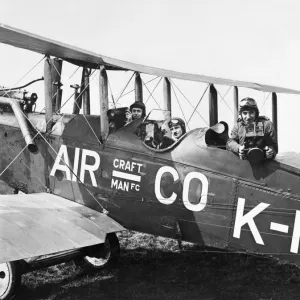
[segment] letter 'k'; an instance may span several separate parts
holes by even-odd
[[[256,216],[269,206],[271,204],[261,203],[259,204],[247,213],[243,215],[245,203],[245,199],[243,198],[238,198],[238,202],[237,206],[235,222],[234,228],[233,237],[238,238],[240,238],[241,231],[241,227],[247,223],[250,229],[257,244],[265,245],[264,244],[264,243],[259,232],[253,219]]]

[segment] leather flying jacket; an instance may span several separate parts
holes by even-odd
[[[273,150],[275,154],[273,158],[274,158],[278,152],[278,148],[277,135],[273,124],[270,119],[264,116],[259,116],[255,122],[256,127],[262,129],[262,137],[264,146],[267,146]],[[231,151],[237,154],[239,150],[239,146],[244,144],[246,136],[246,126],[244,122],[239,118],[236,125],[232,128],[231,135],[227,142],[226,148]]]

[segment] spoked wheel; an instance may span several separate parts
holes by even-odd
[[[18,273],[16,262],[7,262],[5,263],[0,264],[0,300],[8,300],[12,299],[16,291],[20,284],[21,275],[19,271]]]
[[[120,255],[120,247],[118,239],[115,233],[109,233],[106,237],[105,243],[97,246],[91,247],[91,251],[89,255],[84,257],[78,261],[75,261],[77,265],[85,269],[103,269],[109,267],[113,267],[117,262]]]

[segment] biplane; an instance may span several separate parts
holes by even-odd
[[[238,114],[238,87],[272,93],[273,121],[277,129],[277,93],[300,94],[300,91],[268,85],[183,73],[150,67],[110,58],[1,24],[0,29],[0,43],[25,49],[44,55],[44,95],[30,94],[11,88],[0,90],[0,179],[11,188],[12,194],[0,195],[0,299],[11,299],[23,273],[69,260],[73,260],[83,267],[103,268],[115,262],[119,255],[119,244],[116,232],[128,229],[195,243],[205,246],[241,253],[245,252],[264,255],[300,265],[299,247],[300,233],[300,163],[295,158],[283,157],[258,163],[240,159],[224,147],[228,138],[228,123],[218,122],[217,99],[214,84],[233,86],[235,93],[235,119]],[[163,149],[148,147],[143,138],[148,135],[158,136],[165,117],[171,114],[170,78],[209,83],[209,98],[210,118],[209,127],[192,129],[176,142]],[[164,81],[163,109],[158,113],[151,111],[144,119],[136,120],[124,126],[124,109],[109,107],[107,72],[112,70],[120,72],[131,70],[135,75],[135,101],[143,101],[141,74],[148,74],[162,77]],[[61,74],[63,60],[73,64],[83,69],[81,85],[74,85],[74,106],[71,114],[61,113],[62,103]],[[100,112],[90,114],[89,74],[95,70],[99,72],[99,96]],[[35,112],[35,104],[43,98],[45,103],[45,112]]]

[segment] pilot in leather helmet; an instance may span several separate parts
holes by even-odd
[[[178,139],[186,133],[186,128],[185,123],[181,118],[175,117],[168,122],[168,125],[170,129],[172,137],[175,141],[180,140]]]
[[[259,149],[263,150],[266,159],[274,159],[278,151],[278,145],[276,132],[273,124],[270,119],[264,116],[259,116],[259,112],[258,107],[256,101],[252,98],[247,97],[240,101],[240,108],[239,113],[240,117],[235,125],[232,130],[231,135],[227,142],[227,149],[239,155],[240,159],[247,159],[247,151],[254,149]]]
[[[145,104],[141,101],[135,101],[126,112],[125,114],[126,118],[127,119],[126,124],[130,123],[132,121],[140,119],[145,117],[146,115],[146,109]]]

